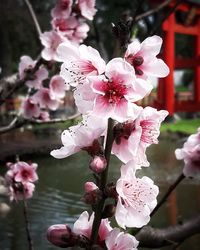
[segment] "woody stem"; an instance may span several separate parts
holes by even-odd
[[[107,134],[105,150],[105,156],[107,163],[106,169],[101,173],[100,180],[100,190],[104,191],[107,181],[109,165],[111,152],[113,141],[114,139],[113,134],[114,120],[113,120],[110,118],[109,117],[108,123]],[[95,244],[97,240],[98,235],[99,227],[101,223],[102,216],[102,212],[104,207],[105,199],[104,195],[97,205],[95,209],[94,221],[93,222],[91,238],[91,245]]]

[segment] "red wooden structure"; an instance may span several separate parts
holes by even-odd
[[[176,112],[182,111],[187,112],[191,112],[200,111],[200,4],[195,5],[185,1],[175,11],[182,11],[186,14],[190,13],[193,7],[193,13],[195,10],[195,19],[193,24],[187,25],[181,24],[177,22],[175,17],[176,13],[171,14],[168,18],[163,24],[164,37],[163,52],[163,57],[170,69],[169,75],[165,78],[159,80],[157,92],[157,97],[154,102],[153,106],[159,109],[165,109],[169,111],[170,115],[172,115]],[[177,69],[187,69],[189,68],[194,70],[194,84],[192,92],[189,99],[183,100],[180,99],[181,94],[180,92],[180,96],[175,93],[174,70]],[[175,56],[175,37],[176,33],[188,35],[193,36],[195,41],[194,48],[194,56],[191,58],[181,58]]]

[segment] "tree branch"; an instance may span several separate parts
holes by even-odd
[[[8,126],[0,127],[0,134],[2,134],[10,131],[21,127],[25,125],[35,125],[50,124],[59,123],[63,123],[67,121],[72,120],[79,117],[80,115],[80,113],[76,113],[76,114],[70,116],[65,119],[54,119],[45,121],[37,120],[27,120],[22,118],[20,121],[20,117],[15,117]]]
[[[40,36],[42,33],[40,26],[35,13],[31,4],[29,1],[30,0],[24,0],[25,3],[28,9],[31,16],[37,32],[39,37],[40,37]]]
[[[200,215],[198,215],[198,216],[188,220],[184,223],[180,225],[173,226],[167,227],[169,228],[161,229],[153,228],[149,226],[144,227],[136,236],[137,240],[141,243],[138,245],[141,247],[156,248],[163,247],[168,245],[172,245],[176,246],[180,243],[182,242],[186,239],[196,234],[200,234]]]
[[[170,187],[169,185],[169,188],[165,195],[162,198],[154,209],[151,213],[151,218],[154,215],[165,202],[171,194],[180,183],[185,177],[182,173]]]
[[[163,2],[155,8],[141,14],[135,17],[135,21],[138,21],[146,17],[158,12],[165,7],[170,4],[173,0],[166,0]]]
[[[174,12],[178,6],[182,1],[185,1],[183,0],[177,0],[172,8],[167,12],[166,13],[164,17],[157,23],[148,35],[150,35],[150,36],[155,34],[162,23],[173,13],[174,13]]]

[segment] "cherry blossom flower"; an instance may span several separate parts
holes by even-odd
[[[87,77],[85,76],[102,74],[104,72],[105,68],[105,63],[103,59],[101,57],[98,51],[89,46],[81,45],[78,47],[68,42],[64,43],[62,43],[58,48],[58,53],[60,57],[60,60],[64,62],[61,68],[61,75],[64,79],[66,83],[70,85],[75,87],[79,84],[84,82],[86,78]]]
[[[127,50],[125,54],[125,60],[131,64],[135,70],[137,77],[141,77],[145,79],[147,79],[148,76],[163,77],[167,76],[169,73],[169,69],[166,64],[162,60],[155,57],[159,54],[162,43],[162,39],[158,36],[155,35],[147,38],[140,44],[139,40],[135,39],[133,41],[130,45],[129,43]]]
[[[199,128],[197,133],[189,136],[186,142],[184,143],[183,148],[179,149],[176,149],[175,152],[176,158],[179,160],[184,160],[185,166],[184,164],[183,173],[186,177],[195,177],[199,176],[200,172],[200,128]]]
[[[56,6],[52,9],[51,14],[52,17],[54,18],[58,18],[65,17],[65,18],[69,16],[71,12],[72,6],[73,1],[71,0],[58,0]]]
[[[59,159],[67,157],[83,149],[88,151],[92,150],[93,144],[94,146],[94,150],[96,150],[96,145],[94,144],[95,140],[99,138],[104,132],[106,128],[106,121],[94,116],[84,116],[83,120],[84,121],[79,124],[71,127],[67,130],[63,131],[62,136],[61,134],[61,139],[63,146],[59,149],[58,149],[51,151],[51,155],[54,157]]]
[[[42,50],[41,54],[44,59],[48,61],[55,60],[55,61],[59,61],[59,58],[57,53],[57,49],[59,45],[60,44],[65,41],[68,40],[63,36],[61,36],[58,32],[54,31],[48,31],[50,32],[45,32],[41,34],[40,38],[41,42],[45,48]]]
[[[84,211],[80,216],[76,222],[74,223],[73,232],[79,235],[83,235],[89,239],[90,239],[91,236],[92,226],[94,218],[94,212],[89,219],[89,215],[87,211]],[[107,237],[109,233],[112,229],[111,225],[110,227],[110,221],[109,223],[108,219],[102,219],[101,222],[99,229],[98,238],[98,244],[101,244]]]
[[[137,116],[140,109],[138,106],[132,103],[141,99],[151,91],[151,86],[147,84],[141,79],[136,79],[131,66],[121,58],[115,58],[106,65],[105,76],[88,77],[92,87],[94,93],[96,93],[96,96],[94,102],[93,114],[104,117],[110,117],[120,122],[126,120],[130,117]]]
[[[118,228],[114,228],[109,234],[105,242],[108,250],[137,250],[137,247],[139,243],[134,236],[131,235],[127,233],[121,232],[120,231]]]
[[[152,210],[153,210],[157,203],[156,198],[158,194],[158,186],[154,185],[152,180],[145,176],[141,178],[137,178],[135,175],[136,169],[137,171],[137,166],[134,161],[131,161],[121,167],[121,176],[116,185],[116,190],[118,194],[118,199],[115,216],[117,222],[122,228],[129,227],[135,227],[139,228],[145,225],[149,222],[150,218],[150,214]]]
[[[52,96],[49,88],[45,88],[43,87],[39,89],[32,97],[36,103],[38,103],[41,108],[49,108],[51,110],[55,110],[57,109],[59,105],[59,101],[57,99],[56,100],[54,95]]]
[[[69,18],[56,18],[52,20],[52,25],[55,30],[62,36],[66,38],[71,42],[78,45],[87,37],[87,34],[89,30],[89,26],[85,23],[78,19],[74,16],[70,16]]]
[[[146,154],[146,148],[152,144],[158,144],[158,137],[160,133],[160,124],[165,118],[168,114],[168,112],[164,110],[158,111],[156,109],[149,107],[145,107],[140,113],[136,119],[129,120],[123,123],[116,126],[114,130],[115,138],[112,149],[112,153],[116,155],[122,162],[126,163],[134,158],[138,165],[149,166],[149,162],[147,161]]]
[[[77,3],[80,10],[82,16],[90,20],[93,20],[93,18],[97,10],[95,8],[95,0],[77,0]]]
[[[22,106],[21,106],[23,117],[27,119],[35,118],[39,117],[40,113],[40,108],[37,103],[33,98],[30,97],[26,99],[22,102]]]
[[[15,171],[16,173],[14,179],[17,182],[25,183],[28,182],[34,182],[38,180],[38,177],[36,172],[37,164],[33,163],[31,164],[27,164],[29,163],[18,161],[15,165]]]
[[[38,180],[38,177],[36,171],[37,165],[38,164],[34,163],[29,164],[25,162],[19,161],[19,162],[7,164],[8,168],[9,168],[5,176],[6,184],[9,190],[8,194],[10,198],[10,200],[16,200],[16,201],[30,198],[32,197],[35,187],[36,186],[32,183]]]
[[[59,98],[63,98],[65,95],[65,91],[70,89],[66,86],[64,81],[63,78],[58,75],[55,75],[51,78],[49,86],[50,92],[50,96],[54,99]]]
[[[34,73],[35,74],[30,76],[31,78],[31,80],[27,80],[25,83],[29,88],[33,88],[38,89],[40,88],[43,81],[44,80],[48,77],[48,71],[42,66]],[[23,79],[29,71],[33,69],[35,67],[36,61],[34,61],[28,56],[23,56],[20,58],[19,69],[19,75],[20,79]]]

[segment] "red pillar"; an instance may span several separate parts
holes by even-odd
[[[167,21],[167,29],[165,30],[164,45],[164,55],[165,61],[168,66],[170,70],[169,74],[165,79],[163,86],[164,90],[163,94],[164,100],[164,109],[168,110],[169,114],[172,115],[174,114],[175,99],[174,92],[174,68],[175,48],[175,35],[174,31],[175,19],[174,14],[171,14]]]

